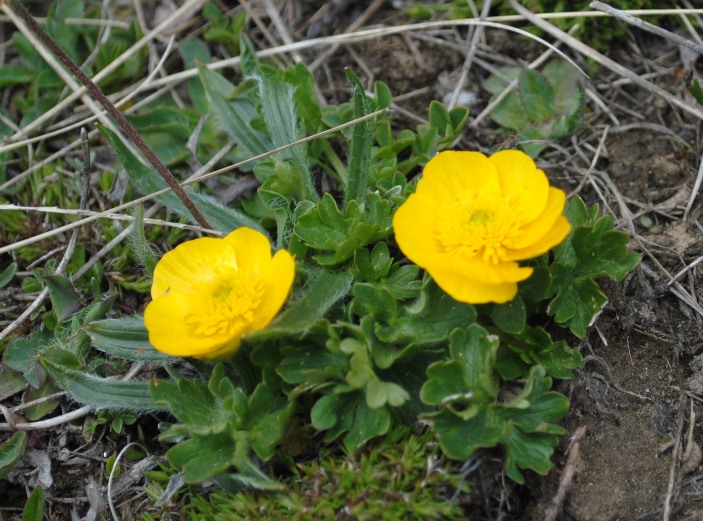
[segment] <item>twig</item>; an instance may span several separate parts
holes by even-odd
[[[595,0],[590,3],[589,7],[603,12],[618,19],[635,26],[640,29],[644,30],[673,41],[678,44],[685,46],[699,53],[703,53],[703,45],[701,45],[655,25],[640,19],[632,15],[597,0]]]
[[[666,496],[664,501],[662,521],[669,521],[670,519],[675,486],[678,480],[677,476],[680,465],[683,432],[684,426],[686,395],[683,384],[679,367],[677,374],[679,381],[679,388],[680,392],[679,403],[679,409],[677,413],[676,433],[674,435],[674,447],[672,453],[672,459],[670,467],[669,478]],[[678,352],[675,355],[678,364]]]
[[[142,445],[132,441],[122,448],[113,462],[108,479],[107,488],[107,494],[108,504],[112,515],[115,521],[120,521],[120,517],[118,515],[114,506],[112,495],[112,485],[114,477],[120,461],[130,447],[136,445],[140,447],[148,454],[148,450]]]
[[[563,506],[566,495],[572,484],[580,454],[580,447],[586,432],[586,427],[585,425],[578,428],[572,438],[567,461],[562,472],[556,496],[554,498],[553,503],[547,510],[545,517],[545,521],[555,521]]]
[[[689,199],[683,215],[683,220],[688,220],[688,217],[700,188],[703,181],[703,158],[702,156],[700,163],[697,175],[695,180],[693,189],[691,195]]]
[[[159,173],[201,226],[209,228],[209,223],[187,195],[167,168],[158,158],[136,130],[93,82],[88,77],[66,54],[56,43],[39,25],[19,0],[10,0],[10,6],[24,21],[28,26],[74,75],[117,123]]]
[[[681,109],[703,120],[703,111],[689,105],[683,100],[675,96],[658,86],[642,78],[620,64],[584,44],[553,25],[539,18],[514,0],[509,0],[511,7],[524,16],[532,23],[587,57],[595,61],[622,76],[628,78],[635,84],[660,97]]]

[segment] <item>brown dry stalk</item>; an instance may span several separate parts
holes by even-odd
[[[557,493],[553,501],[553,503],[547,511],[545,517],[545,521],[555,521],[558,515],[563,507],[565,498],[568,491],[572,484],[580,454],[580,447],[586,433],[586,427],[585,425],[578,428],[572,438],[567,462],[562,472],[560,481]]]
[[[74,75],[85,87],[91,95],[119,125],[125,133],[162,177],[173,192],[177,195],[199,224],[205,228],[210,228],[209,223],[178,183],[166,166],[162,163],[136,130],[127,120],[124,116],[81,69],[72,61],[60,47],[42,28],[19,0],[0,0],[0,4],[8,4],[18,16],[22,18],[31,30],[47,47]]]

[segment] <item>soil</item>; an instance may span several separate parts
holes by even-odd
[[[601,105],[588,98],[584,128],[570,139],[561,140],[541,154],[539,162],[554,183],[613,214],[620,228],[633,234],[632,248],[644,253],[641,265],[622,283],[604,283],[610,301],[583,341],[569,339],[584,355],[585,363],[572,380],[559,382],[557,389],[571,398],[571,408],[564,425],[571,436],[582,426],[586,433],[576,451],[567,435],[554,453],[555,468],[546,478],[529,472],[527,485],[518,486],[502,476],[496,462],[487,456],[477,489],[486,491],[473,510],[472,519],[541,520],[556,499],[561,482],[569,482],[569,471],[574,471],[559,520],[572,521],[654,520],[667,515],[674,520],[703,519],[703,469],[699,444],[703,442],[703,321],[699,304],[703,291],[698,284],[699,267],[693,267],[678,279],[679,290],[670,278],[703,255],[700,199],[692,208],[687,220],[682,217],[696,177],[701,156],[700,121],[641,89],[617,81],[621,78],[605,70],[591,67],[578,54],[568,53],[592,74],[587,86],[603,101]],[[339,48],[315,73],[329,102],[341,102],[349,94],[340,69],[350,65],[369,83],[382,79],[399,97],[398,123],[414,126],[427,115],[429,100],[443,98],[456,84],[464,60],[466,35],[464,30],[434,34],[394,36]],[[630,30],[627,41],[612,58],[636,73],[658,72],[652,81],[674,95],[683,96],[683,65],[675,44]],[[487,30],[476,57],[523,65],[545,50],[540,46],[501,31]],[[295,15],[297,36],[341,33],[369,7],[369,2],[351,2],[322,27],[302,22],[325,2],[308,2]],[[456,148],[490,151],[511,136],[486,119],[478,126],[468,128]],[[484,109],[490,95],[479,86],[488,73],[474,63],[464,90],[475,102],[471,107],[472,118]],[[396,25],[410,21],[388,2],[365,23]],[[109,438],[94,441],[92,473],[97,481],[104,470],[102,454],[113,450]],[[66,486],[67,495],[89,504],[88,479],[79,490]],[[54,450],[79,450],[71,445],[80,433],[66,432],[67,447],[56,446]],[[321,53],[319,49],[302,55],[310,63]],[[63,463],[68,475],[82,467]],[[682,290],[689,293],[693,306],[681,298]],[[68,506],[57,517],[71,512]]]

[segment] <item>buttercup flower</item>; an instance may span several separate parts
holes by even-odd
[[[221,358],[234,352],[245,334],[265,328],[281,308],[290,292],[295,272],[295,264],[291,255],[282,249],[272,256],[269,241],[260,233],[248,228],[239,228],[223,238],[201,238],[185,242],[163,256],[155,268],[151,292],[153,300],[147,306],[144,316],[151,344],[158,350],[171,355],[201,358]]]
[[[427,270],[438,285],[456,300],[469,303],[504,303],[513,299],[517,292],[517,283],[528,278],[533,272],[532,268],[519,266],[518,261],[539,256],[564,240],[570,229],[570,224],[562,214],[566,198],[564,192],[549,185],[547,177],[526,154],[515,150],[505,150],[488,157],[478,152],[448,151],[440,153],[428,162],[416,191],[398,208],[393,220],[396,240],[403,253],[414,263]]]

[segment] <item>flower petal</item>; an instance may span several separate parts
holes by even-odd
[[[412,262],[422,267],[426,267],[439,252],[439,247],[435,238],[436,220],[440,210],[431,199],[416,193],[410,196],[397,210],[393,218],[393,224],[396,240],[401,250]]]
[[[537,242],[541,242],[541,238],[545,236],[557,220],[562,214],[566,199],[565,193],[561,190],[556,188],[550,187],[548,193],[548,198],[546,204],[542,213],[530,223],[522,227],[520,237],[511,244],[511,249],[516,250],[525,248]]]
[[[222,239],[212,238],[201,238],[183,243],[165,254],[157,264],[154,273],[151,291],[152,299],[163,295],[170,290],[187,293],[196,290],[200,284],[208,282],[217,276],[217,268],[233,266],[236,261],[232,249]]]
[[[465,277],[463,273],[455,272],[451,270],[441,270],[431,274],[433,279],[442,289],[456,300],[462,302],[477,304],[492,302],[501,303],[507,302],[513,299],[517,293],[517,282],[503,282],[493,283]],[[523,268],[527,272],[522,280],[528,278],[532,272],[532,268]]]
[[[279,311],[288,297],[295,275],[295,262],[292,256],[286,250],[279,250],[271,260],[265,270],[262,271],[261,278],[266,284],[266,293],[255,318],[248,331],[256,331],[265,328]]]
[[[196,335],[192,326],[187,323],[186,318],[194,304],[191,299],[175,292],[155,299],[146,307],[144,315],[145,325],[149,333],[149,341],[157,350],[173,356],[188,356],[198,358],[209,358],[216,353],[229,352],[233,351],[239,346],[240,338],[226,335]]]
[[[543,171],[537,168],[534,162],[528,155],[516,150],[504,150],[493,155],[488,159],[495,166],[500,182],[501,191],[504,197],[509,200],[516,219],[524,223],[529,223],[539,216],[544,210],[548,197],[549,181]]]
[[[466,193],[478,193],[488,191],[496,191],[500,189],[499,180],[495,168],[486,156],[478,152],[456,151],[445,151],[439,153],[429,161],[425,167],[422,178],[418,184],[416,193],[437,201],[449,202]]]
[[[261,233],[252,229],[244,227],[240,227],[229,234],[224,238],[224,242],[232,247],[236,258],[238,269],[245,269],[249,272],[253,273],[257,273],[271,261],[271,247],[268,239]]]
[[[523,260],[536,257],[545,253],[562,242],[569,233],[571,229],[571,225],[564,215],[559,215],[550,229],[536,242],[522,249],[507,251],[506,259],[515,260]]]

